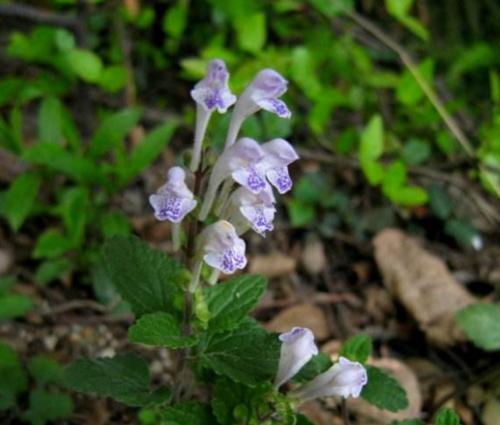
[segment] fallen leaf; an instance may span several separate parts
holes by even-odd
[[[319,240],[313,239],[307,242],[303,250],[301,257],[301,262],[303,266],[308,273],[313,275],[318,274],[325,269],[327,262],[326,256],[323,243]]]
[[[498,425],[498,421],[500,417],[500,400],[495,397],[491,396],[486,403],[483,409],[481,417],[484,425]]]
[[[249,274],[261,274],[269,278],[277,277],[289,274],[295,271],[297,264],[296,260],[278,251],[274,251],[268,255],[258,255],[250,258],[249,265]]]
[[[439,345],[450,345],[458,341],[464,340],[464,336],[457,324],[455,318],[456,312],[475,301],[468,291],[458,284],[443,261],[422,248],[415,239],[396,229],[385,229],[374,238],[375,258],[382,275],[384,284],[391,294],[396,297],[413,316],[417,321],[420,327],[432,341]]]
[[[312,331],[317,341],[318,340],[324,340],[330,336],[330,331],[326,317],[322,309],[314,305],[308,304],[300,304],[284,309],[265,326],[269,330],[277,332],[286,332],[295,326],[300,327],[307,327]]]

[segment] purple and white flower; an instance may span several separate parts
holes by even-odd
[[[245,250],[246,246],[244,240],[238,237],[235,229],[232,224],[224,220],[219,221],[210,225],[203,231],[201,235],[203,259],[208,265],[226,274],[232,274],[238,269],[242,269],[246,266],[247,262],[245,255]]]
[[[256,194],[244,187],[240,187],[232,193],[228,201],[227,214],[230,220],[235,226],[239,234],[243,233],[251,227],[256,232],[263,236],[268,231],[273,230],[273,222],[276,211],[274,204],[276,202],[270,186],[266,186],[262,191]]]
[[[266,187],[265,169],[263,167],[262,160],[265,156],[265,153],[258,142],[250,138],[241,138],[232,146],[224,151],[222,155],[217,160],[211,173],[207,190],[200,214],[200,219],[204,220],[208,214],[211,208],[219,187],[223,181],[230,177],[253,193],[258,193]]]
[[[283,139],[277,138],[265,143],[261,146],[265,154],[265,162],[266,176],[271,184],[277,189],[280,194],[288,192],[292,186],[292,181],[289,175],[287,166],[299,158],[296,152],[289,142]]]
[[[367,372],[363,365],[358,362],[353,362],[344,357],[340,357],[339,362],[335,364],[327,371],[319,375],[310,382],[292,392],[291,395],[303,401],[320,397],[333,396],[339,396],[344,398],[353,397],[355,398],[359,396],[364,386],[368,381]]]
[[[278,371],[273,385],[278,388],[297,374],[300,370],[313,356],[318,354],[318,349],[314,341],[314,335],[308,328],[294,327],[289,332],[280,334],[279,338],[282,343],[281,347]]]
[[[288,81],[282,77],[279,73],[271,69],[264,69],[258,73],[254,79],[245,89],[239,98],[234,108],[230,124],[226,141],[226,149],[235,142],[242,124],[248,116],[262,109],[266,110],[275,114],[282,118],[291,118],[291,113],[287,106],[283,101],[279,99],[287,90]]]
[[[236,102],[236,97],[230,91],[228,85],[229,74],[223,61],[219,59],[214,59],[208,64],[206,76],[201,81],[196,84],[190,94],[197,104],[197,111],[193,153],[190,166],[190,170],[194,171],[198,168],[201,155],[202,143],[205,135],[209,120],[213,111],[216,110],[220,113],[225,113],[229,107]]]
[[[173,223],[180,223],[186,215],[196,207],[197,203],[185,182],[186,175],[184,170],[180,167],[176,166],[170,169],[167,174],[167,182],[158,189],[157,193],[150,196],[149,201],[155,212],[154,214],[157,219],[161,221],[167,220]]]

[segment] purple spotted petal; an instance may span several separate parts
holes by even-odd
[[[238,169],[231,174],[234,180],[254,193],[258,193],[265,189],[267,185],[265,178],[264,173],[258,171],[256,167],[250,165],[243,168]]]
[[[273,221],[276,210],[274,207],[255,206],[241,206],[240,209],[241,214],[246,218],[252,227],[254,231],[264,236],[267,231],[273,231]]]
[[[275,98],[265,98],[256,100],[256,102],[262,109],[266,110],[275,114],[281,118],[291,118],[291,113],[287,106],[284,102],[279,99]]]
[[[167,193],[151,195],[149,200],[155,211],[154,216],[161,221],[167,220],[178,224],[184,217],[196,207],[197,202],[194,200],[175,196],[171,191]]]
[[[271,184],[277,189],[280,194],[283,194],[287,192],[291,189],[293,184],[291,179],[289,175],[287,167],[279,167],[268,170],[266,174]]]

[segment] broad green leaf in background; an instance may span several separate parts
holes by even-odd
[[[59,277],[64,273],[71,269],[72,263],[68,258],[57,258],[59,259],[50,260],[42,262],[38,267],[35,273],[34,280],[37,284],[41,285],[45,285],[53,280],[57,279]]]
[[[252,390],[248,387],[232,381],[225,377],[218,377],[218,378],[215,384],[213,396],[211,402],[212,410],[218,421],[222,425],[233,425],[236,419],[235,416],[237,406],[243,404],[252,393]]]
[[[8,409],[15,405],[17,395],[26,390],[28,386],[28,378],[26,373],[21,366],[16,352],[8,345],[0,341],[0,411]]]
[[[234,278],[230,280],[211,287],[205,290],[205,299],[210,313],[209,328],[212,331],[221,331],[234,329],[256,305],[265,292],[267,283],[264,277],[256,275],[245,275]]]
[[[374,115],[367,124],[361,135],[359,153],[360,161],[376,160],[380,158],[384,150],[384,129],[381,115]]]
[[[342,13],[347,13],[352,11],[354,7],[354,0],[337,0],[333,1],[329,0],[308,0],[309,3],[321,13],[327,17],[332,18]]]
[[[446,234],[451,236],[460,244],[465,247],[470,248],[480,249],[482,246],[482,241],[480,236],[477,231],[469,221],[463,219],[451,218],[446,221],[444,230]]]
[[[33,377],[39,386],[52,383],[57,384],[61,383],[63,375],[63,369],[58,362],[54,360],[49,357],[42,355],[38,355],[29,359],[27,367],[32,377]]]
[[[396,160],[390,164],[387,168],[383,177],[382,184],[382,190],[385,195],[389,197],[393,195],[397,196],[397,194],[400,190],[405,184],[407,180],[407,168],[405,164],[400,160]]]
[[[34,173],[25,173],[18,176],[11,184],[6,194],[3,212],[13,230],[16,231],[20,228],[30,213],[37,197],[41,181],[40,176]]]
[[[300,46],[293,49],[291,56],[291,65],[290,72],[293,80],[310,99],[315,99],[323,94],[321,84],[317,76],[313,57],[309,49],[303,46]]]
[[[103,250],[103,258],[110,278],[122,298],[130,304],[135,314],[139,316],[160,311],[173,312],[174,297],[180,293],[180,288],[178,280],[181,269],[180,265],[160,251],[150,248],[147,243],[143,242],[134,236],[114,236],[105,243]]]
[[[116,235],[129,235],[131,228],[129,221],[127,217],[123,212],[119,211],[111,211],[104,213],[101,217],[101,221],[100,228],[102,233],[106,239]]]
[[[343,344],[341,348],[340,355],[345,357],[352,361],[356,361],[358,362],[365,363],[368,359],[372,352],[372,339],[367,335],[360,334],[354,336],[350,338]]]
[[[68,239],[73,247],[78,247],[82,242],[84,235],[88,212],[90,199],[88,190],[83,187],[74,187],[64,192],[62,198],[60,205],[58,207],[58,211],[62,218],[64,223]]]
[[[140,173],[145,168],[153,162],[164,149],[171,139],[178,125],[176,120],[170,119],[169,121],[157,127],[146,135],[134,149],[125,164],[120,164],[121,169],[120,172],[123,178],[124,183],[129,181]]]
[[[431,154],[431,149],[429,145],[426,141],[414,138],[412,138],[402,146],[401,155],[406,164],[411,165],[416,165],[420,164],[424,162],[428,159]]]
[[[428,188],[429,200],[429,204],[432,211],[436,216],[443,220],[449,218],[452,212],[454,207],[453,202],[447,190],[443,187],[437,184],[433,184]]]
[[[437,425],[461,425],[461,422],[459,417],[452,409],[448,408],[443,408],[437,413],[434,424]]]
[[[95,157],[99,157],[106,153],[115,146],[123,143],[126,136],[137,124],[141,116],[141,110],[138,108],[129,108],[112,114],[106,117],[96,131],[90,142],[89,149],[89,154]]]
[[[407,70],[405,70],[400,78],[399,83],[396,89],[396,99],[403,104],[409,106],[415,106],[418,102],[424,98],[424,93],[412,74]],[[431,85],[433,84],[434,62],[431,58],[426,59],[418,65],[418,69],[424,79]]]
[[[43,258],[52,259],[60,256],[68,251],[72,248],[71,242],[62,234],[57,230],[49,228],[40,235],[37,240],[33,253],[33,257],[37,259]]]
[[[121,65],[112,65],[104,68],[101,73],[98,81],[97,82],[103,89],[108,91],[114,93],[122,89],[125,85],[127,81],[127,70]]]
[[[361,394],[362,398],[379,408],[393,412],[405,409],[408,405],[408,401],[405,390],[401,386],[398,381],[379,368],[371,366],[366,366],[368,374],[368,382],[363,389]]]
[[[183,336],[181,332],[181,324],[170,314],[163,312],[157,312],[144,315],[138,319],[136,323],[129,328],[128,337],[131,342],[154,346],[165,347],[174,349],[192,346],[197,342],[195,336]]]
[[[411,31],[423,40],[427,41],[429,37],[429,34],[425,27],[416,19],[410,16],[410,11],[413,5],[414,0],[385,0],[385,4],[388,12],[397,19]]]
[[[360,161],[361,168],[367,179],[369,183],[373,186],[380,184],[382,182],[385,172],[384,168],[381,164],[374,160],[370,159],[365,159],[361,158]]]
[[[66,59],[69,66],[75,74],[83,80],[90,83],[95,83],[99,81],[103,67],[100,57],[91,51],[78,48],[75,48],[67,53]]]
[[[38,117],[38,139],[43,142],[61,144],[63,136],[62,126],[63,128],[62,117],[62,105],[60,100],[54,97],[48,97],[43,99],[40,105]]]
[[[189,401],[174,405],[160,411],[161,423],[163,425],[217,425],[217,421],[212,415],[210,407],[194,401]]]
[[[297,414],[296,419],[295,425],[315,425],[308,417],[302,414]]]
[[[316,212],[315,207],[311,204],[302,201],[298,199],[292,198],[288,204],[288,212],[291,223],[293,227],[300,227],[305,226],[309,224],[314,220],[316,216]]]
[[[230,332],[209,334],[202,340],[198,350],[202,366],[213,369],[217,374],[226,376],[237,382],[252,386],[262,383],[272,378],[277,370],[280,348],[278,338],[253,324],[250,324]]]
[[[29,403],[29,409],[22,414],[23,418],[33,425],[44,425],[50,422],[69,417],[73,410],[73,403],[71,399],[68,395],[54,391],[48,391],[38,388],[30,392]]]
[[[148,365],[144,359],[132,354],[123,354],[112,358],[90,359],[79,359],[70,364],[65,370],[63,379],[66,386],[73,390],[112,398],[129,406],[140,406],[168,400],[168,394],[161,390],[152,393],[150,386],[150,374]]]
[[[500,328],[498,324],[500,323],[500,306],[493,304],[478,303],[467,307],[458,312],[457,319],[460,326],[464,331],[469,339],[477,346],[485,350],[490,351],[500,350]]]
[[[257,53],[264,47],[267,35],[266,22],[266,15],[263,13],[257,13],[247,16],[242,16],[241,18],[237,18],[234,23],[234,27],[236,34],[239,47],[243,50],[252,53]]]
[[[402,186],[398,190],[391,192],[388,196],[393,202],[402,206],[408,206],[408,207],[426,204],[428,200],[428,195],[426,191],[422,187],[416,186]]]
[[[162,25],[164,30],[166,34],[174,38],[179,38],[183,33],[185,29],[187,24],[188,6],[188,0],[178,0],[176,4],[170,7],[164,15]]]
[[[24,295],[12,293],[7,293],[9,294],[0,295],[0,321],[2,320],[11,319],[24,316],[33,306],[32,300],[28,297]]]

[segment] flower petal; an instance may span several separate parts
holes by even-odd
[[[266,110],[275,114],[281,118],[291,118],[291,113],[286,104],[286,103],[279,99],[275,98],[262,98],[260,99],[256,99],[255,101],[262,109]]]
[[[268,170],[266,175],[271,184],[277,189],[280,194],[283,194],[289,191],[292,187],[293,183],[289,175],[287,167],[277,167]]]

